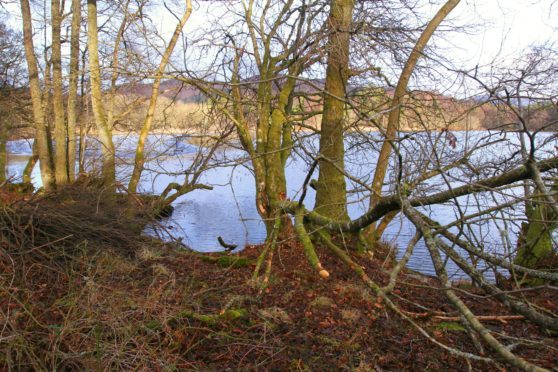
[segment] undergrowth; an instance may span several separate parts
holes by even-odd
[[[255,370],[373,370],[462,368],[465,361],[428,342],[415,329],[392,313],[354,278],[352,271],[321,250],[317,253],[332,275],[326,281],[309,269],[302,248],[296,239],[286,239],[277,248],[277,263],[264,294],[249,284],[261,247],[249,247],[239,255],[204,255],[180,250],[175,246],[141,235],[144,226],[152,220],[149,209],[139,210],[141,203],[105,203],[101,192],[75,187],[55,193],[3,203],[0,210],[0,369],[15,370],[211,370],[222,369]],[[401,310],[419,316],[428,308],[428,314],[454,316],[435,280],[403,272],[394,292]],[[518,344],[517,352],[548,367],[556,364],[557,342],[529,323],[490,323],[491,331],[513,338],[529,336],[538,342]],[[415,319],[440,342],[471,352],[476,352],[460,323],[435,321],[429,315]],[[357,256],[370,276],[380,283],[388,282],[386,254]],[[480,302],[478,294],[469,304],[479,313],[500,314],[505,310],[489,297]],[[533,298],[539,301],[558,303],[554,296]],[[495,367],[479,362],[471,366],[478,370]]]

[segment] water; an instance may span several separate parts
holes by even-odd
[[[213,186],[213,190],[196,190],[177,199],[174,204],[175,212],[171,217],[162,221],[162,225],[174,236],[182,238],[184,243],[193,249],[204,252],[222,251],[216,237],[222,236],[225,241],[240,246],[261,243],[265,240],[265,227],[255,208],[255,187],[252,173],[242,151],[227,147],[217,151],[213,168],[205,171],[199,182]],[[474,168],[480,177],[488,177],[504,169],[514,168],[520,162],[518,134],[512,133],[487,132],[456,132],[457,144],[454,149],[442,133],[409,135],[400,142],[400,149],[404,165],[403,178],[408,183],[422,173],[426,159],[441,165],[448,164],[475,148],[468,157],[472,166],[468,169],[453,169],[446,173],[446,178],[434,177],[417,190],[415,195],[447,189],[447,183],[454,187],[464,184],[472,177],[478,177],[469,171]],[[169,182],[183,182],[185,170],[193,161],[198,153],[207,151],[172,135],[154,135],[149,138],[153,149],[148,155],[147,170],[143,175],[140,190],[150,193],[161,193]],[[492,218],[466,225],[463,233],[473,241],[482,242],[485,251],[503,255],[514,247],[523,212],[520,204],[515,210],[509,208],[500,214],[494,213]],[[517,187],[493,193],[482,193],[462,197],[444,204],[418,208],[442,224],[449,223],[460,217],[460,213],[467,215],[522,195],[522,188]],[[376,133],[366,136],[348,136],[346,140],[347,156],[345,165],[351,174],[369,185],[380,144]],[[310,162],[305,153],[317,153],[317,139],[313,137],[300,138],[301,147],[290,157],[286,170],[288,198],[298,200]],[[407,244],[415,232],[414,226],[399,214],[387,229],[384,238],[398,248],[398,257],[402,255]],[[116,136],[119,178],[124,184],[130,175],[136,136]],[[11,141],[8,146],[10,153],[8,173],[19,178],[32,148],[27,141]],[[354,219],[365,212],[368,206],[368,199],[361,186],[348,179],[348,188],[358,190],[349,194],[349,216]],[[416,247],[407,267],[433,276],[434,270],[427,250],[422,240]],[[540,158],[554,155],[556,139],[548,133],[538,134],[535,145]],[[100,151],[94,139],[89,139],[88,159],[93,165]],[[304,204],[310,209],[314,203],[315,191],[309,187]],[[388,177],[393,181],[398,173],[397,162],[393,161]],[[447,270],[456,278],[463,275],[450,261]],[[40,185],[38,165],[33,172],[33,183]],[[390,186],[385,186],[385,193],[394,192]],[[437,156],[432,153],[432,148],[437,148]]]

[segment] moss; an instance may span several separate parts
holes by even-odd
[[[162,325],[156,320],[151,320],[145,323],[145,328],[146,328],[153,331],[157,331],[161,329],[162,329]]]
[[[334,338],[329,337],[324,335],[318,335],[316,338],[323,344],[331,346],[335,348],[339,348],[342,346],[342,342]]]
[[[331,307],[334,305],[334,301],[331,299],[327,297],[323,296],[319,296],[314,299],[310,304],[311,307],[326,308]]]
[[[241,319],[248,319],[248,311],[242,308],[240,309],[230,309],[220,314],[202,314],[194,312],[190,310],[184,310],[168,320],[168,325],[174,328],[177,326],[179,320],[187,318],[196,320],[201,322],[209,326],[215,326],[221,322],[232,322]]]
[[[222,314],[219,315],[219,318],[222,319],[229,321],[233,321],[239,319],[244,319],[248,318],[248,312],[247,310],[242,308],[243,309],[231,309],[227,310]]]
[[[435,327],[438,330],[444,331],[465,332],[466,330],[464,326],[459,323],[453,322],[442,322]]]

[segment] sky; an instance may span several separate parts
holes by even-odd
[[[495,57],[512,58],[532,45],[540,45],[548,41],[556,43],[558,39],[558,0],[545,0],[541,1],[529,0],[464,0],[456,8],[452,16],[456,18],[456,23],[463,25],[469,25],[480,24],[480,29],[472,35],[456,35],[454,46],[458,58],[468,61],[473,64],[485,64],[491,62]]]
[[[490,64],[496,60],[499,65],[507,65],[523,51],[533,45],[540,45],[550,41],[558,48],[558,0],[462,0],[450,15],[451,21],[454,25],[466,27],[470,33],[466,34],[457,32],[448,34],[443,40],[437,39],[436,43],[444,48],[445,55],[456,66],[467,69]],[[198,29],[208,21],[208,11],[219,17],[227,14],[227,1],[201,1],[193,0],[195,10],[185,28],[185,32]],[[177,21],[161,6],[149,15],[160,29],[163,35],[170,35],[174,30]],[[425,22],[437,11],[441,4],[442,0],[418,0],[424,6]],[[9,17],[8,24],[15,28],[19,28],[21,24],[19,17]],[[18,2],[4,4],[15,14],[19,14]],[[173,8],[180,9],[184,4],[183,0],[167,0],[175,3]]]
[[[458,68],[471,69],[477,66],[482,67],[496,63],[500,66],[512,64],[515,58],[532,46],[542,45],[548,42],[553,43],[558,47],[558,0],[462,0],[450,15],[450,22],[454,25],[463,27],[469,32],[465,33],[456,32],[448,34],[444,39],[436,39],[436,43],[443,48],[447,58]],[[185,29],[186,32],[202,27],[207,21],[207,10],[221,14],[226,14],[226,7],[223,3],[207,2],[201,2],[194,5],[195,10]],[[441,6],[443,0],[418,0],[423,5],[424,21],[430,19]],[[153,18],[159,17],[159,22],[155,21],[164,33],[171,34],[177,21],[172,20],[163,12]]]
[[[470,36],[457,36],[455,47],[463,50],[460,54],[474,60],[481,60],[492,57],[503,46],[504,53],[512,53],[535,43],[540,43],[549,39],[558,40],[558,0],[462,0],[450,15],[460,25],[467,26],[484,24],[483,29]],[[194,29],[204,24],[207,20],[205,14],[207,5],[221,14],[224,9],[215,9],[220,7],[226,9],[226,2],[199,2],[193,0],[195,9],[185,29],[186,31]],[[165,33],[172,33],[177,22],[161,7],[161,13],[150,15]],[[19,13],[18,2],[5,2],[4,7],[14,14]],[[20,28],[20,17],[9,17],[6,23],[15,28]],[[431,5],[425,8],[433,15],[440,5],[440,1],[436,1]],[[433,1],[424,0],[425,5]]]

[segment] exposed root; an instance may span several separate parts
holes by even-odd
[[[303,245],[304,252],[312,268],[318,271],[320,277],[325,279],[330,276],[329,272],[323,268],[318,256],[317,255],[312,242],[308,234],[304,225],[304,208],[298,208],[295,214],[295,224],[294,222],[295,229],[300,240]]]

